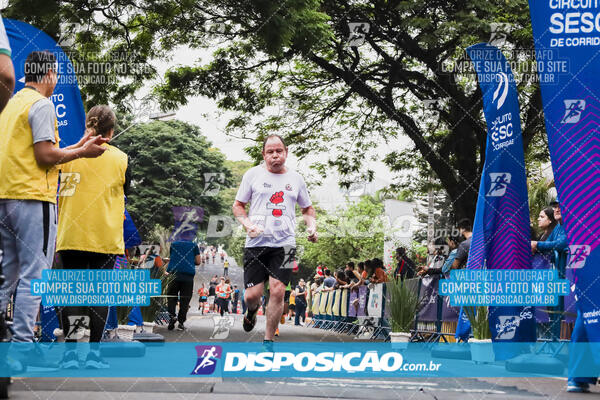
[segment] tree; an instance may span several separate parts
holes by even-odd
[[[481,95],[473,74],[453,67],[469,64],[463,51],[467,46],[489,39],[491,22],[509,22],[514,26],[508,35],[508,49],[533,49],[531,30],[526,0],[461,0],[439,1],[409,0],[259,0],[250,2],[241,0],[117,0],[62,0],[53,15],[31,16],[30,0],[17,0],[9,15],[29,21],[59,19],[80,24],[72,57],[83,57],[81,63],[96,62],[114,50],[131,56],[126,66],[145,65],[155,58],[166,58],[177,45],[199,48],[216,48],[213,59],[203,64],[180,66],[169,71],[155,91],[165,108],[174,108],[187,102],[191,96],[201,95],[216,99],[221,109],[236,113],[227,126],[231,132],[257,140],[272,132],[283,132],[299,157],[320,152],[327,155],[315,168],[323,174],[334,167],[346,177],[346,184],[359,177],[373,178],[374,172],[364,167],[364,161],[379,156],[396,172],[408,171],[434,177],[447,193],[457,219],[473,218],[480,176],[485,158],[486,131],[481,109]],[[148,80],[156,78],[156,71],[149,67],[123,74],[113,67],[106,74],[117,79],[105,85],[89,83],[83,86],[86,105],[111,102],[119,107],[128,108],[127,100]],[[531,81],[535,73],[517,73],[522,113],[524,145],[527,151],[535,136],[545,134],[539,85]],[[395,139],[400,135],[408,135],[414,147],[403,152],[392,148],[384,156],[373,154],[377,144]],[[361,22],[365,43],[360,47],[348,46],[351,22]],[[534,64],[533,56],[525,54],[515,60],[526,66]],[[544,151],[526,152],[528,162],[533,157],[548,157]],[[248,148],[249,154],[259,160],[259,147]],[[435,104],[435,114],[423,108],[424,103]],[[278,105],[280,112],[272,114]]]
[[[414,147],[404,152],[391,150],[384,159],[394,171],[415,170],[434,175],[451,200],[456,218],[473,218],[477,197],[479,177],[483,168],[487,132],[482,116],[481,93],[473,76],[447,67],[461,61],[465,47],[490,38],[490,22],[511,22],[515,27],[508,37],[514,48],[533,48],[525,1],[402,1],[288,1],[284,6],[275,1],[248,2],[227,0],[215,2],[205,1],[201,6],[208,15],[218,15],[228,26],[222,36],[230,39],[229,46],[219,48],[209,64],[176,68],[167,73],[165,84],[157,89],[167,106],[183,105],[189,96],[200,94],[217,99],[221,108],[238,112],[229,124],[230,130],[259,138],[273,131],[283,131],[300,156],[320,151],[329,152],[330,158],[316,167],[323,173],[333,166],[351,180],[361,173],[371,179],[374,171],[361,171],[362,162],[379,141],[392,139],[403,133],[411,139]],[[532,84],[532,74],[523,74],[520,81],[524,144],[527,149],[535,134],[544,132],[539,85]],[[349,22],[366,22],[370,28],[362,47],[348,47]],[[284,112],[271,117],[255,118],[269,107],[284,102]],[[436,116],[430,116],[423,106],[425,101],[436,101]],[[521,59],[524,64],[532,64],[533,59]],[[257,149],[251,149],[250,153],[257,156]]]
[[[123,151],[128,154],[132,173],[132,186],[127,201],[127,207],[142,237],[147,237],[156,224],[169,228],[173,228],[173,217],[171,209],[174,206],[200,206],[204,208],[204,227],[209,217],[222,212],[224,207],[217,196],[205,195],[205,180],[204,173],[224,173],[226,185],[231,180],[231,171],[225,167],[225,156],[212,147],[210,143],[201,133],[198,127],[181,121],[156,121],[135,126],[122,135],[115,138],[114,144]]]
[[[309,243],[304,232],[304,225],[301,225],[297,235],[297,245],[302,248],[299,262],[313,271],[320,262],[331,269],[343,268],[348,261],[360,261],[377,257],[382,258],[383,254],[384,232],[384,227],[382,219],[384,208],[382,203],[369,196],[363,196],[359,201],[351,205],[346,209],[329,214],[321,210],[317,210],[317,220],[319,239],[317,243]]]
[[[252,162],[244,161],[235,161],[225,160],[224,167],[231,171],[232,177],[231,175],[230,185],[222,188],[219,192],[219,200],[223,205],[224,214],[233,217],[232,206],[243,176],[245,172],[253,166]]]

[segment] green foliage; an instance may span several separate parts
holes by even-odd
[[[409,288],[405,281],[401,280],[396,280],[390,277],[387,284],[387,292],[390,297],[390,316],[392,332],[409,332],[413,327],[416,314],[417,315],[420,306],[417,293]]]
[[[467,61],[464,48],[489,39],[491,22],[510,22],[507,49],[533,49],[531,28],[526,0],[450,1],[445,2],[368,0],[346,2],[330,0],[205,0],[201,1],[181,0],[76,0],[50,1],[14,0],[4,15],[33,23],[56,38],[67,33],[57,22],[79,23],[70,55],[77,67],[100,63],[115,54],[127,56],[102,75],[111,79],[100,83],[80,79],[85,107],[106,102],[135,115],[131,99],[146,83],[159,81],[151,61],[169,59],[176,47],[212,49],[214,55],[191,65],[180,65],[168,71],[154,90],[164,108],[172,109],[187,103],[190,97],[201,95],[215,100],[221,109],[229,111],[228,132],[256,141],[273,131],[284,135],[299,157],[323,154],[314,168],[323,175],[336,168],[346,185],[357,179],[372,179],[375,172],[366,166],[372,159],[383,160],[398,175],[396,185],[406,188],[422,187],[412,179],[415,175],[430,176],[447,192],[456,219],[473,218],[486,144],[486,126],[481,110],[481,93],[472,74],[446,68]],[[518,87],[527,163],[547,161],[540,91],[531,74],[515,71]],[[348,47],[349,22],[367,22],[371,27],[361,47]],[[392,145],[401,135],[409,138],[413,147],[400,152]],[[423,108],[424,100],[439,100],[439,110],[433,114]],[[516,60],[521,65],[532,65],[535,60],[527,55]],[[382,143],[390,144],[388,152],[378,155],[375,150]],[[247,153],[259,159],[258,146],[249,146]],[[127,65],[124,73],[114,66],[119,63]]]
[[[218,214],[224,210],[218,196],[204,196],[204,172],[221,172],[225,174],[227,185],[231,180],[231,172],[224,166],[225,156],[217,150],[210,148],[210,144],[196,126],[179,121],[171,121],[165,122],[158,121],[135,126],[115,139],[114,144],[129,156],[132,175],[132,185],[127,203],[127,207],[144,241],[156,224],[171,230],[173,226],[172,206],[200,206],[204,208],[204,226],[210,216]]]
[[[157,224],[154,227],[150,233],[150,235],[147,239],[148,243],[152,243],[160,245],[160,251],[159,256],[164,259],[170,257],[170,244],[169,239],[173,229],[169,229]]]
[[[491,339],[491,332],[489,326],[489,311],[487,306],[470,306],[466,307],[463,307],[463,312],[465,312],[470,322],[473,335],[474,338],[479,340],[486,339]]]
[[[251,162],[245,161],[235,161],[225,160],[224,167],[232,173],[231,178],[228,185],[226,187],[222,187],[218,194],[219,202],[223,204],[223,214],[233,217],[232,208],[240,183],[245,172],[250,169],[253,165]]]
[[[317,243],[309,243],[304,232],[305,226],[301,224],[297,240],[298,245],[302,247],[303,251],[300,256],[300,262],[313,271],[320,261],[331,269],[343,268],[348,261],[361,261],[375,257],[383,257],[384,228],[381,217],[384,211],[383,204],[368,196],[364,196],[356,203],[351,205],[346,209],[329,214],[321,210],[317,210],[317,222],[319,239]]]
[[[464,53],[465,47],[490,38],[490,22],[510,22],[514,26],[508,38],[511,48],[532,48],[532,38],[526,1],[446,2],[398,1],[322,1],[319,8],[312,2],[280,2],[267,0],[250,4],[231,1],[210,4],[232,25],[225,36],[228,42],[215,52],[213,59],[203,65],[179,67],[168,72],[165,83],[156,89],[165,105],[171,107],[185,103],[189,95],[203,95],[216,99],[221,107],[236,113],[228,125],[229,131],[255,140],[273,132],[283,133],[299,157],[320,152],[327,156],[312,166],[323,175],[333,168],[340,172],[346,185],[356,179],[372,179],[374,172],[365,167],[365,161],[382,158],[393,171],[412,175],[397,185],[413,188],[414,175],[432,176],[447,193],[456,218],[473,218],[478,190],[478,179],[484,161],[487,131],[481,111],[481,95],[473,75],[443,68],[461,61],[469,63]],[[527,150],[534,135],[544,133],[539,86],[531,81],[533,76],[518,72],[524,141]],[[347,47],[348,22],[369,22],[370,30],[362,47]],[[400,152],[391,147],[389,153],[381,155],[374,152],[378,144],[398,138],[402,134],[408,136],[415,147]],[[439,99],[439,112],[432,114],[424,109],[422,100]],[[546,155],[536,147],[528,156],[528,160],[542,160]],[[259,158],[259,150],[256,146],[246,149],[249,155]],[[261,26],[270,11],[269,27]],[[265,112],[278,106],[280,113]],[[519,62],[532,64],[534,59],[524,59]]]
[[[228,242],[228,247],[227,251],[228,255],[234,258],[238,266],[243,266],[243,252],[246,238],[245,231],[241,230],[237,230],[230,238]]]

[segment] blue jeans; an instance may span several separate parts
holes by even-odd
[[[41,297],[31,295],[31,282],[35,279],[41,279],[42,270],[51,268],[54,257],[57,218],[56,205],[46,202],[31,200],[10,200],[0,199],[0,245],[3,252],[2,267],[6,280],[0,289],[0,307],[5,310],[11,297],[16,290],[13,325],[14,333],[12,342],[33,342],[33,332],[41,301]]]

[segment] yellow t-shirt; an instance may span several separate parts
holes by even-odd
[[[127,167],[127,155],[115,147],[107,144],[102,145],[108,148],[99,158],[81,158],[73,161],[63,166],[61,176],[61,186],[59,202],[59,214],[57,240],[57,250],[77,250],[109,254],[124,254],[123,224],[124,218],[124,193],[125,175]],[[71,187],[62,187],[67,184]]]
[[[56,203],[58,179],[58,170],[57,166],[43,167],[38,164],[34,154],[33,134],[29,121],[29,112],[34,103],[46,98],[34,89],[24,88],[12,97],[0,115],[0,199],[36,200]],[[55,120],[55,147],[59,146],[58,128]]]

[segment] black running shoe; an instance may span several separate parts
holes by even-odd
[[[70,351],[65,352],[61,361],[60,362],[60,368],[65,369],[79,369],[80,364],[77,351],[73,350],[68,350]]]
[[[110,366],[105,360],[101,358],[100,353],[99,351],[95,351],[93,350],[88,353],[85,363],[85,368],[88,369],[105,369],[110,368]]]
[[[168,325],[168,330],[172,331],[175,327],[176,320],[172,319],[171,319]]]
[[[243,320],[243,328],[245,332],[249,332],[252,331],[256,323],[256,317],[258,309],[258,307],[256,310],[252,311],[251,312],[248,308],[247,310]]]

